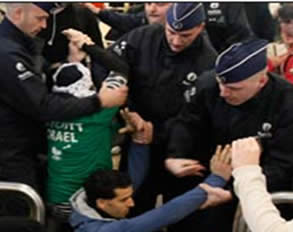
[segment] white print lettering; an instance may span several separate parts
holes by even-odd
[[[49,139],[56,142],[56,141],[60,142],[73,143],[78,143],[78,141],[75,136],[75,134],[74,132],[70,132],[66,131],[65,132],[61,131],[57,131],[52,129],[48,129],[48,139]]]

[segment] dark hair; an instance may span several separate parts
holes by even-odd
[[[111,199],[115,197],[115,192],[113,191],[117,188],[126,188],[132,185],[130,178],[127,174],[120,172],[116,170],[99,170],[90,175],[84,184],[84,188],[86,193],[87,198],[87,202],[91,207],[95,208],[96,206],[96,200],[101,198],[106,199]]]
[[[278,11],[278,16],[280,20],[285,22],[290,20],[293,19],[293,4],[291,3],[287,3],[283,5]]]

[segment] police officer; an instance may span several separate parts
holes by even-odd
[[[151,121],[154,126],[154,137],[151,149],[150,173],[145,183],[141,187],[135,197],[136,203],[135,211],[139,214],[153,207],[156,195],[167,181],[162,179],[165,173],[164,168],[165,141],[166,135],[165,126],[168,120],[178,114],[182,107],[196,92],[195,82],[199,75],[212,67],[216,57],[216,52],[206,39],[201,33],[204,29],[205,13],[201,3],[174,3],[167,11],[165,27],[161,25],[151,25],[138,28],[125,35],[114,44],[110,49],[128,63],[130,67],[129,76],[129,84],[130,92],[129,105],[130,109],[137,112],[144,120]]]
[[[173,123],[170,132],[168,147],[169,158],[165,162],[168,169],[174,174],[185,176],[188,168],[185,158],[193,159],[204,164],[210,157],[211,152],[218,144],[223,145],[228,144],[237,139],[250,136],[256,136],[262,139],[263,156],[261,164],[268,181],[268,190],[273,191],[290,190],[293,164],[293,146],[291,140],[293,129],[293,89],[291,85],[274,74],[266,72],[266,48],[267,42],[263,40],[252,40],[241,43],[236,43],[219,55],[216,61],[215,70],[208,73],[203,79],[199,78],[202,82],[201,89]],[[235,202],[230,203],[210,210],[210,215],[214,214],[214,218],[210,218],[205,228],[197,231],[231,231]]]
[[[40,31],[46,27],[46,21],[51,11],[54,10],[55,3],[7,3],[7,13],[6,17],[0,26],[0,44],[1,42],[0,54],[2,58],[0,61],[0,69],[2,74],[0,80],[0,122],[0,180],[19,182],[27,184],[38,190],[38,185],[36,169],[36,154],[46,151],[46,138],[44,125],[46,121],[55,120],[65,120],[77,117],[91,114],[98,111],[103,107],[109,107],[123,104],[126,98],[127,92],[127,87],[123,87],[115,90],[102,87],[98,93],[86,98],[80,99],[64,94],[54,94],[48,93],[46,86],[43,82],[40,73],[36,71],[34,61],[34,39]],[[73,61],[74,57],[71,52],[67,59]]]

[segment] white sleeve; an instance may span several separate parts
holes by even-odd
[[[241,205],[244,218],[252,232],[286,232],[293,231],[293,220],[287,222],[280,216],[279,212],[275,206],[272,202],[271,195],[267,192],[266,187],[266,180],[264,176],[260,167],[256,165],[247,166],[238,168],[233,171],[233,177],[235,178],[234,185],[234,189],[237,196],[239,197]]]

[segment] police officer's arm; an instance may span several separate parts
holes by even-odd
[[[126,78],[128,77],[129,68],[128,64],[115,54],[109,51],[105,50],[99,46],[94,43],[89,36],[77,30],[71,28],[62,31],[63,34],[73,43],[78,47],[87,53],[91,58],[91,66],[92,78],[98,90],[100,87],[102,82],[108,74],[108,71],[111,70],[117,72]]]
[[[114,11],[108,10],[101,10],[97,15],[98,18],[103,22],[115,29],[123,33],[127,33],[135,28],[140,26],[144,24],[144,14],[141,12],[133,14],[125,13],[119,13]]]
[[[186,104],[180,114],[169,123],[168,128],[168,153],[169,157],[178,158],[188,158],[191,153],[197,149],[201,142],[203,138],[206,138],[205,134],[209,131],[208,123],[207,119],[209,118],[207,114],[207,110],[204,103],[205,102],[203,94],[197,94],[192,97],[190,102]]]
[[[262,156],[261,165],[265,174],[267,178],[268,191],[278,191],[287,189],[291,189],[292,179],[293,157],[293,146],[292,142],[293,126],[293,118],[292,113],[288,112],[288,109],[285,109],[280,115],[278,124],[276,125],[276,129],[277,128],[273,134],[273,137],[267,141],[269,149],[265,149]],[[291,94],[287,92],[288,95]],[[291,105],[290,103],[286,105]],[[284,105],[286,104],[284,101]]]
[[[208,123],[204,115],[206,111],[203,105],[198,104],[201,98],[198,95],[197,99],[193,98],[193,100],[189,103],[186,106],[181,113],[173,122],[169,124],[168,131],[168,147],[167,151],[168,157],[165,162],[166,168],[177,177],[182,177],[190,175],[202,175],[202,171],[206,168],[200,163],[207,163],[209,159],[207,153],[205,157],[201,157],[202,152],[199,151],[206,146],[207,138],[207,133],[209,130]]]
[[[48,93],[46,86],[41,80],[41,77],[34,72],[31,67],[26,61],[25,57],[20,53],[18,54],[12,54],[0,62],[2,72],[6,74],[0,79],[1,92],[0,97],[2,102],[12,109],[19,113],[35,119],[39,121],[56,120],[66,120],[90,114],[96,112],[101,109],[101,102],[96,94],[86,98],[80,99],[64,94]]]
[[[103,49],[98,46],[94,45],[87,45],[85,44],[82,48],[86,53],[90,55],[94,62],[97,62],[101,64],[101,65],[109,70],[113,70],[117,72],[121,73],[126,76],[128,76],[129,70],[129,65],[118,56],[109,51]]]
[[[117,55],[126,62],[130,66],[128,67],[134,68],[137,62],[137,61],[142,55],[139,50],[141,41],[145,35],[142,33],[137,32],[141,29],[139,28],[138,28],[124,35],[112,45],[107,49],[109,50]]]

